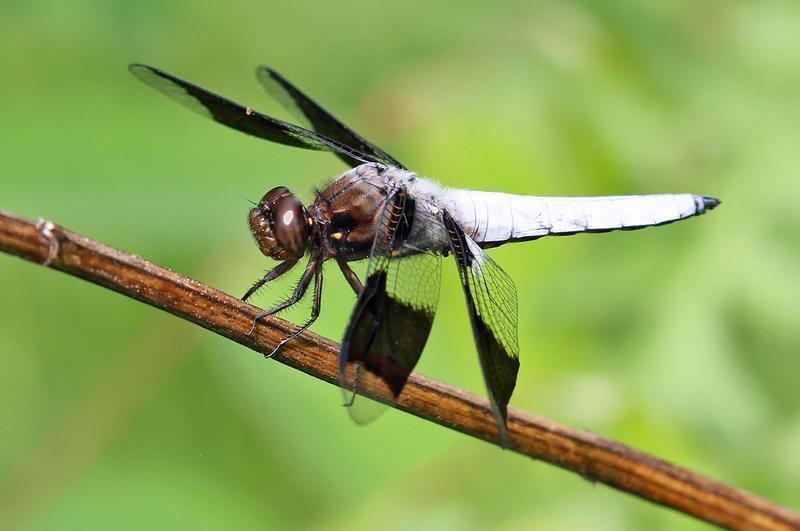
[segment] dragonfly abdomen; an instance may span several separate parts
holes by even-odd
[[[449,190],[446,194],[445,205],[471,237],[477,242],[489,247],[508,242],[533,239],[549,235],[565,235],[583,232],[602,232],[621,229],[628,230],[669,223],[700,214],[715,207],[720,202],[713,198],[688,194],[580,197],[542,197],[462,190]]]

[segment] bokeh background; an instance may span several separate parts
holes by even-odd
[[[337,158],[262,142],[203,120],[139,83],[125,69],[131,61],[150,63],[263,111],[289,118],[254,82],[254,66],[272,65],[352,126],[422,174],[454,186],[543,195],[580,195],[691,192],[718,196],[724,204],[708,216],[645,231],[547,239],[491,251],[518,284],[522,371],[512,405],[616,439],[800,510],[800,149],[800,5],[791,0],[470,2],[313,2],[4,0],[0,5],[0,208],[31,218],[42,217],[240,296],[270,264],[259,254],[246,229],[247,201],[282,183],[310,201],[313,188],[344,170]],[[365,428],[354,426],[340,406],[340,391],[164,313],[71,277],[6,256],[0,260],[0,529],[701,529],[703,524],[576,476],[394,411]],[[446,262],[440,310],[419,371],[478,393],[483,388],[453,264]],[[354,299],[335,266],[329,267],[318,333],[339,339]],[[265,291],[256,302],[266,306],[289,289],[288,282]]]

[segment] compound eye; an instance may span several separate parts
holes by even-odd
[[[294,256],[301,255],[305,250],[309,229],[306,218],[306,212],[301,202],[294,195],[288,194],[280,197],[274,202],[272,213],[273,232],[279,246]]]
[[[261,201],[261,205],[265,206],[269,205],[270,207],[277,201],[281,198],[286,195],[292,195],[290,191],[284,186],[280,186],[274,188],[269,191],[263,196]]]

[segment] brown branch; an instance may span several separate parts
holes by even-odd
[[[577,473],[587,478],[722,526],[745,529],[800,529],[800,516],[768,501],[658,459],[645,453],[596,435],[564,426],[528,413],[509,408],[508,433],[512,450]],[[46,221],[35,223],[0,211],[0,250],[37,262],[106,287],[186,319],[259,352],[269,352],[276,343],[296,327],[277,317],[262,321],[251,336],[246,335],[258,309],[204,284],[91,240]],[[418,374],[413,374],[394,407],[439,424],[496,444],[497,438],[496,426],[485,399]],[[311,333],[304,333],[275,356],[276,360],[327,382],[337,384],[337,343]],[[377,400],[388,401],[390,395],[380,382],[367,376],[363,385]]]

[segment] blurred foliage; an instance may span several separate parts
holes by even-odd
[[[448,185],[544,195],[692,192],[719,196],[724,204],[709,216],[645,231],[548,239],[492,251],[517,283],[520,299],[522,370],[512,405],[619,440],[800,510],[800,245],[800,158],[800,4],[794,1],[428,2],[251,2],[3,0],[0,11],[0,208],[33,218],[41,216],[239,295],[267,266],[245,229],[246,202],[283,183],[310,200],[312,187],[344,170],[334,157],[267,144],[198,118],[138,83],[124,68],[133,61],[153,64],[268,113],[286,116],[262,94],[251,73],[263,62],[278,69],[352,126],[418,171]],[[341,408],[339,391],[153,309],[61,274],[2,255],[0,322],[0,526],[4,529],[701,529],[702,523],[395,411],[365,429],[353,426]],[[476,392],[483,389],[454,268],[448,262],[439,314],[420,371]],[[338,339],[354,299],[335,268],[330,266],[318,333]],[[290,286],[285,282],[258,299],[265,306]]]

